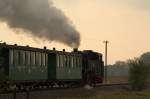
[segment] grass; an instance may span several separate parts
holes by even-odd
[[[114,99],[150,99],[150,92],[109,92],[111,93],[106,93],[102,95],[94,97],[90,97],[89,99],[111,99],[109,98]]]
[[[150,99],[150,85],[148,85],[146,89],[143,91],[128,91],[130,90],[118,91],[120,90],[116,91],[110,90],[96,89],[96,91],[92,92],[93,91],[89,92],[87,93],[89,94],[84,95],[80,94],[82,95],[76,95],[76,94],[73,96],[66,96],[59,98],[61,97],[56,97],[52,99]],[[120,83],[120,82],[124,83],[128,82],[128,77],[109,77],[108,79],[109,83]]]
[[[145,88],[145,90],[140,92],[130,91],[126,89],[121,90],[116,88],[95,88],[91,90],[87,90],[83,88],[76,89],[72,89],[56,91],[52,90],[54,91],[48,91],[36,92],[30,93],[30,97],[32,97],[29,99],[150,99],[150,85],[148,85],[146,90]],[[128,81],[127,78],[128,77],[109,77],[108,80],[110,83],[117,83],[121,82],[123,83]],[[21,95],[16,98],[18,99],[25,99],[26,94],[22,95]],[[11,98],[3,98],[2,99],[13,99]],[[1,99],[1,98],[1,95],[0,98]],[[23,97],[25,98],[22,98]]]
[[[58,97],[53,99],[150,99],[150,91],[145,91],[143,92],[112,92],[100,93],[95,96],[88,96],[74,97],[76,96],[72,97],[66,97],[62,98]]]
[[[128,76],[109,76],[107,79],[108,83],[127,83],[128,81]]]

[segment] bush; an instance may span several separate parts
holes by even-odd
[[[149,66],[146,65],[141,61],[137,59],[129,61],[129,67],[130,65],[129,72],[129,83],[133,91],[134,90],[138,90],[139,91],[144,89],[145,87],[146,82],[149,75],[149,68],[148,70]]]

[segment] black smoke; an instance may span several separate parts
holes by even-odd
[[[16,30],[22,30],[29,34],[32,34],[33,37],[38,37],[38,38],[47,40],[51,41],[55,41],[63,43],[70,46],[71,47],[78,47],[80,44],[80,35],[79,33],[72,24],[70,20],[64,15],[64,13],[53,5],[52,0],[0,0],[0,21],[3,22],[7,23],[7,24],[11,29]]]

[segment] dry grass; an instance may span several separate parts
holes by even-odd
[[[109,84],[110,83],[127,83],[128,81],[128,77],[126,76],[109,76],[107,80]]]
[[[144,90],[146,91],[138,92],[127,91],[129,92],[126,91],[122,92],[116,92],[118,91],[112,92],[114,91],[101,91],[97,92],[94,94],[92,93],[85,96],[81,96],[83,95],[79,96],[77,94],[77,97],[74,93],[74,96],[68,96],[60,97],[56,97],[46,98],[49,99],[150,99],[150,90]]]
[[[83,89],[81,90],[75,90],[71,91],[71,90],[57,92],[50,92],[52,91],[47,92],[43,92],[33,93],[30,95],[30,99],[150,99],[150,89],[145,90],[141,92],[125,91],[120,91],[104,90],[106,91],[99,89],[87,90],[83,90]],[[17,99],[26,99],[25,94],[23,95],[17,95]],[[9,96],[1,97],[0,95],[0,99],[14,99],[11,97],[7,97]]]
[[[71,89],[55,91],[53,90],[54,91],[50,91],[34,92],[30,93],[30,99],[150,99],[150,83],[148,87],[147,85],[147,89],[143,90],[145,91],[140,92],[136,92],[128,90],[123,88],[124,89],[113,87],[112,89],[111,87],[105,88],[95,88],[91,90],[88,90],[83,88]],[[119,77],[109,77],[108,79],[109,83],[126,83],[128,81],[128,77],[121,77],[117,76]],[[26,99],[26,95],[25,93],[23,94],[17,95],[17,99]],[[0,99],[11,99],[13,98],[8,98],[6,97],[11,97],[11,94],[10,96],[6,96],[4,97],[0,96]]]
[[[100,92],[95,95],[89,95],[91,94],[84,96],[76,96],[76,94],[73,95],[75,96],[67,96],[59,97],[61,96],[56,97],[42,98],[40,99],[150,99],[150,91],[145,91],[141,92]]]

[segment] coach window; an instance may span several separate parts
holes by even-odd
[[[79,59],[80,63],[80,67],[82,67],[82,58],[80,57]]]
[[[69,57],[70,56],[66,55],[66,67],[69,67]]]
[[[82,58],[80,56],[80,67],[82,67]]]
[[[31,55],[30,51],[26,51],[26,64],[29,65],[30,65],[31,61]]]
[[[68,55],[68,67],[70,68],[71,67],[70,64],[70,55]]]
[[[19,53],[19,65],[22,65],[22,51],[17,52]]]
[[[45,58],[46,56],[45,61],[45,66],[49,65],[48,64],[48,54],[45,54]]]
[[[59,55],[59,69],[61,66],[61,55]]]
[[[73,69],[75,66],[74,62],[75,64],[74,59],[74,55],[72,56],[72,60],[73,64],[72,62],[73,66],[72,65]]]
[[[69,56],[65,55],[66,59],[66,65],[64,66],[68,67],[68,57]]]
[[[20,58],[18,57],[20,57],[20,53],[18,49],[16,52],[16,63],[18,66],[20,62]]]
[[[69,67],[69,58],[67,54],[66,57],[66,67]]]
[[[77,67],[77,63],[76,59],[77,59],[75,55],[74,57],[74,67],[76,68]]]
[[[23,51],[20,50],[19,53],[19,65],[23,65]]]
[[[31,64],[34,65],[35,65],[35,52],[31,52]]]
[[[66,59],[65,60],[65,55],[63,55],[63,67],[65,67],[65,63]]]
[[[37,66],[41,66],[41,53],[37,52],[36,53],[36,57],[35,58],[36,62],[35,62]]]
[[[45,56],[43,52],[42,55],[42,66],[44,66]]]
[[[22,60],[21,57],[22,59],[21,55],[21,51],[19,49],[18,54],[18,65],[21,65]]]
[[[71,61],[70,59],[71,65],[72,69],[73,68],[73,64],[74,66],[73,61],[73,56],[71,56]]]
[[[57,67],[59,67],[59,55],[57,53],[56,57],[57,63]]]
[[[78,69],[78,57],[76,57],[76,66]]]
[[[78,57],[78,66],[80,69],[80,57]]]
[[[70,67],[71,69],[72,67],[72,56],[70,54],[70,61],[69,59]]]
[[[14,63],[14,54],[13,50],[10,50],[10,64],[13,65]]]
[[[63,55],[59,55],[59,59],[60,63],[59,61],[59,67],[62,67],[62,61],[61,56]]]
[[[14,64],[17,65],[18,63],[18,55],[17,50],[14,50]]]
[[[61,67],[61,55],[59,55],[59,67]]]
[[[79,66],[78,61],[78,57],[76,57],[76,65],[77,69]]]
[[[80,57],[78,57],[78,66],[80,69]]]
[[[65,60],[66,58],[65,65],[67,68],[68,66],[68,58],[66,54],[65,56]]]
[[[67,57],[68,56],[64,55],[64,66],[66,69],[67,65]]]
[[[75,67],[74,60],[74,54],[72,57],[72,61],[73,67],[72,65],[73,69]]]
[[[70,64],[70,56],[68,54],[68,67],[70,68],[71,67]]]
[[[40,63],[42,63],[41,60],[42,62],[41,56],[42,58],[42,53],[39,53],[39,66],[43,65]]]
[[[62,55],[61,57],[62,65],[62,69],[64,66],[64,55]]]
[[[59,57],[59,62],[60,60],[59,65],[60,68],[63,67],[63,56],[61,54]]]
[[[78,55],[77,60],[77,66],[79,69],[80,65],[80,60]]]
[[[22,64],[25,65],[25,51],[22,51]]]
[[[60,65],[62,68],[64,63],[63,62],[63,55],[60,55]]]
[[[16,64],[16,50],[12,50],[13,56],[12,60],[13,58],[13,60],[12,64]]]
[[[67,56],[63,55],[63,67],[67,66],[66,65],[66,57]]]
[[[66,57],[67,56],[63,55],[63,67],[66,67]]]
[[[75,56],[76,63],[74,64],[76,64],[76,68],[78,68],[78,60],[77,62],[78,58],[79,57]]]
[[[72,68],[72,62],[71,64],[72,58],[71,54],[69,57],[69,67]]]
[[[77,57],[77,66],[79,69],[79,57]]]
[[[69,56],[69,67],[71,68],[72,67],[71,64],[71,56]]]
[[[68,61],[68,55],[66,55],[66,67],[69,67],[68,64],[69,66]]]
[[[35,65],[38,65],[38,61],[39,63],[38,58],[38,52],[35,52]]]
[[[78,57],[76,55],[76,68],[78,68]]]
[[[61,59],[60,58],[61,63],[60,61],[60,65],[63,69],[64,65],[64,56],[62,55],[60,55]]]
[[[45,57],[46,59],[45,53],[42,53],[42,66],[45,66]]]
[[[15,64],[18,65],[19,63],[19,51],[17,50],[15,50],[15,56],[14,54],[15,60]]]
[[[37,52],[35,52],[35,65],[39,65],[39,53]]]

